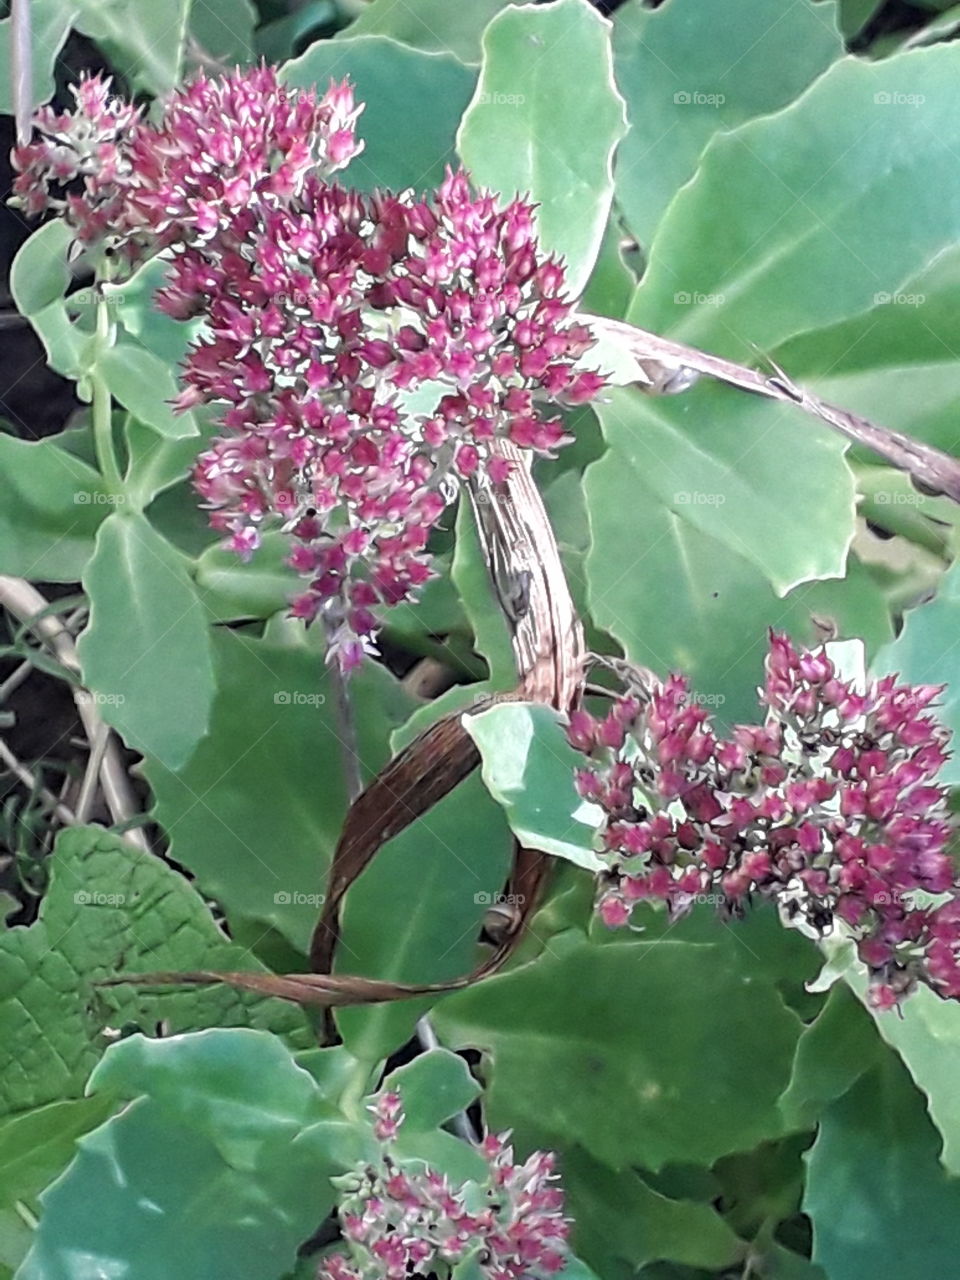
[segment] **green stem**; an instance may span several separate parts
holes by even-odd
[[[97,302],[97,321],[93,365],[90,375],[94,441],[98,465],[105,480],[111,489],[118,493],[122,492],[124,484],[115,451],[112,424],[112,398],[107,384],[99,368],[101,357],[110,345],[110,327],[106,301],[102,296]]]

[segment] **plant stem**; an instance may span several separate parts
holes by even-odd
[[[333,694],[336,734],[340,743],[343,772],[348,801],[351,805],[363,790],[356,724],[347,680],[337,662],[333,661],[328,666],[330,685]],[[330,639],[330,629],[328,625],[326,629],[328,643]]]
[[[123,488],[123,480],[117,460],[114,446],[112,422],[112,396],[99,368],[100,358],[110,345],[109,320],[106,300],[100,296],[97,305],[97,322],[94,348],[95,358],[90,376],[92,396],[92,412],[95,450],[99,466],[104,479],[113,491],[120,493]]]

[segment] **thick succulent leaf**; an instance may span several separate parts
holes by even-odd
[[[79,580],[93,554],[97,530],[106,515],[115,509],[116,496],[106,491],[100,476],[93,468],[63,446],[74,442],[69,436],[53,436],[32,443],[0,433],[0,465],[4,478],[4,498],[0,510],[0,569],[2,573],[42,581],[75,582]]]
[[[671,670],[682,670],[724,725],[757,719],[756,689],[760,681],[768,627],[785,630],[807,644],[818,640],[814,617],[832,619],[840,636],[864,636],[872,651],[890,637],[891,629],[885,605],[868,573],[852,560],[846,579],[801,585],[781,600],[762,572],[728,544],[701,531],[682,514],[682,504],[667,505],[648,486],[643,472],[631,466],[625,453],[614,449],[588,468],[584,486],[591,525],[591,545],[586,560],[587,593],[593,621],[620,642],[628,659],[665,675]],[[753,547],[759,546],[768,533],[757,528]]]
[[[227,543],[216,543],[205,550],[197,559],[195,574],[197,585],[201,588],[206,606],[221,619],[242,617],[267,618],[287,609],[291,601],[301,590],[301,580],[289,566],[290,539],[279,530],[264,534],[260,546],[249,563],[244,563]]]
[[[946,44],[871,63],[852,58],[841,59],[792,106],[717,137],[708,146],[695,179],[675,198],[653,241],[649,268],[629,314],[634,323],[748,363],[797,333],[830,324],[867,309],[881,290],[894,294],[938,252],[960,239],[960,203],[951,180],[960,139],[960,119],[955,111],[954,88],[960,64],[960,45]]]
[[[448,54],[423,52],[383,36],[374,35],[334,41],[318,41],[299,57],[285,64],[282,78],[290,85],[305,87],[316,85],[322,93],[332,77],[339,80],[348,75],[355,86],[358,101],[366,104],[358,125],[358,134],[364,141],[364,149],[342,174],[343,184],[365,190],[379,187],[428,189],[441,182],[446,165],[455,163],[455,138],[457,127],[474,89],[476,73]]]
[[[159,859],[98,828],[76,828],[62,834],[57,843],[51,884],[36,923],[0,934],[0,1043],[3,1061],[0,1109],[11,1114],[80,1095],[87,1075],[105,1048],[104,1028],[130,1026],[152,1030],[162,1021],[175,1032],[213,1025],[254,1025],[303,1038],[308,1034],[302,1014],[294,1006],[247,996],[227,988],[148,991],[136,986],[98,987],[98,981],[124,973],[165,970],[261,968],[248,952],[231,944],[216,926],[204,902],[184,878]]]
[[[475,514],[469,501],[462,500],[457,514],[456,541],[451,570],[451,578],[460,597],[465,614],[472,626],[476,650],[488,663],[490,688],[504,691],[513,689],[517,682],[516,664],[508,626],[491,581],[490,573],[478,534]],[[480,494],[480,501],[491,501],[491,492]]]
[[[382,1088],[400,1091],[403,1100],[404,1128],[424,1132],[434,1129],[459,1112],[465,1110],[476,1100],[481,1088],[470,1074],[464,1059],[446,1049],[438,1048],[421,1054],[411,1062],[395,1070],[386,1077]]]
[[[878,291],[868,311],[786,341],[773,355],[773,359],[804,387],[808,387],[828,400],[954,454],[960,446],[955,408],[960,389],[960,362],[952,345],[946,340],[960,304],[960,249],[952,248],[934,258],[896,292]]]
[[[709,1205],[671,1199],[650,1188],[632,1168],[617,1172],[593,1159],[579,1147],[565,1153],[561,1170],[568,1211],[575,1222],[572,1242],[578,1253],[606,1280],[625,1280],[648,1262],[664,1261],[716,1271],[733,1266],[742,1260],[747,1246]]]
[[[509,824],[522,846],[560,857],[592,871],[601,871],[604,865],[593,851],[594,837],[604,815],[599,807],[582,801],[574,786],[574,771],[585,763],[584,757],[568,745],[558,712],[543,704],[504,702],[478,715],[465,715],[463,724],[481,752],[482,776],[489,792],[503,808]]]
[[[942,684],[946,686],[936,709],[937,715],[954,733],[960,732],[960,585],[960,565],[954,565],[942,578],[935,599],[908,612],[902,630],[896,640],[880,651],[873,665],[876,673],[897,673],[906,682],[917,684]],[[960,783],[960,759],[955,751],[941,771],[941,780],[954,785]]]
[[[800,582],[842,576],[855,525],[855,484],[843,457],[845,445],[837,435],[809,421],[795,408],[770,404],[714,384],[704,384],[677,396],[651,396],[632,389],[614,388],[597,410],[610,451],[598,466],[639,475],[661,502],[683,521],[724,544],[731,553],[751,561],[783,596]]]
[[[210,628],[199,596],[182,558],[140,513],[120,511],[107,517],[98,531],[96,551],[82,578],[90,600],[90,620],[77,645],[84,681],[97,701],[104,720],[115,727],[129,746],[162,760],[169,769],[183,766],[208,727],[215,686]]]
[[[670,1162],[709,1163],[729,1152],[748,1149],[783,1130],[777,1101],[788,1081],[800,1023],[760,971],[747,975],[729,960],[730,945],[644,940],[598,946],[568,933],[552,939],[546,952],[531,963],[445,999],[433,1014],[440,1035],[448,1045],[479,1047],[492,1055],[493,1068],[486,1102],[491,1125],[515,1128],[522,1143],[564,1148],[579,1144],[597,1160],[617,1170],[638,1164],[655,1170]]]
[[[18,310],[23,316],[32,317],[52,303],[64,297],[71,278],[66,259],[67,249],[72,237],[67,224],[58,218],[48,222],[34,232],[19,248],[11,268],[10,289]]]
[[[510,6],[485,29],[480,80],[457,137],[459,153],[476,182],[509,198],[528,192],[539,205],[537,222],[542,248],[565,257],[570,293],[582,293],[600,249],[613,195],[612,155],[625,130],[624,105],[613,78],[609,25],[586,0],[559,0],[546,6]],[[577,84],[577,94],[557,93],[558,85]]]
[[[864,1073],[878,1062],[882,1049],[881,1042],[869,1016],[844,984],[836,984],[831,990],[824,1008],[804,1030],[798,1042],[793,1072],[790,1083],[781,1100],[781,1106],[789,1124],[798,1129],[813,1127],[825,1106],[842,1096]]]
[[[512,857],[512,840],[503,813],[486,792],[476,772],[382,848],[349,890],[342,912],[341,938],[337,953],[337,972],[402,982],[435,982],[454,978],[469,971],[478,957],[476,944],[483,917],[505,882]],[[346,1045],[357,1058],[375,1062],[401,1047],[412,1033],[417,1019],[434,1001],[427,999],[339,1010],[337,1020]]]
[[[252,638],[239,631],[219,629],[213,641],[217,693],[212,708],[209,731],[185,764],[173,769],[149,755],[144,768],[156,800],[155,816],[172,840],[172,855],[195,875],[203,891],[221,902],[228,914],[270,924],[297,947],[305,951],[321,905],[326,873],[347,807],[341,748],[328,672],[317,647]],[[359,732],[361,773],[366,782],[387,762],[389,732],[409,715],[411,703],[387,672],[370,664],[351,678],[351,690]]]
[[[127,81],[133,90],[158,95],[171,91],[181,78],[191,4],[193,0],[71,0],[70,7],[76,14],[73,25],[97,44],[112,65]],[[200,6],[205,0],[195,0]]]
[[[229,67],[246,65],[256,60],[254,45],[254,28],[260,19],[252,0],[192,0],[189,11],[187,30],[188,41],[194,41],[203,54],[226,63]]]
[[[50,98],[54,90],[54,68],[60,51],[69,32],[77,5],[66,0],[31,0],[30,9],[32,81],[32,105],[37,106]],[[0,64],[5,70],[12,67],[12,19],[6,17],[0,21]],[[13,115],[15,106],[13,95],[13,73],[0,77],[0,113]]]
[[[942,999],[925,986],[920,986],[904,1001],[900,1010],[894,1015],[875,1010],[869,1005],[866,969],[858,962],[854,962],[843,971],[844,989],[849,987],[872,1017],[876,1031],[883,1040],[895,1049],[917,1085],[924,1093],[929,1114],[942,1139],[941,1161],[949,1173],[956,1176],[960,1173],[960,1103],[955,1086],[960,1064],[960,1008],[955,1001]]]
[[[363,35],[382,35],[425,51],[451,53],[467,64],[481,61],[481,36],[486,25],[505,7],[509,0],[470,0],[470,4],[452,4],[447,0],[419,0],[415,7],[405,0],[371,0],[344,32],[348,38]]]
[[[803,1205],[813,1224],[813,1257],[833,1280],[894,1280],[951,1273],[960,1244],[960,1182],[946,1175],[938,1162],[939,1137],[924,1110],[924,1099],[895,1055],[891,1054],[822,1115],[817,1140],[808,1156],[808,1173]]]
[[[136,1036],[110,1049],[89,1083],[92,1092],[137,1100],[80,1142],[80,1154],[62,1178],[43,1195],[44,1210],[33,1248],[18,1274],[22,1280],[66,1280],[77,1275],[76,1260],[82,1258],[86,1273],[135,1276],[150,1280],[168,1276],[174,1256],[178,1274],[196,1280],[210,1276],[211,1259],[233,1277],[260,1280],[283,1276],[294,1263],[297,1247],[322,1218],[334,1199],[329,1177],[343,1171],[346,1155],[363,1149],[347,1122],[322,1099],[315,1083],[275,1038],[251,1031],[218,1031],[151,1042]]]
[[[127,337],[103,352],[98,361],[97,366],[114,398],[141,421],[169,438],[194,437],[200,433],[193,413],[175,413],[169,402],[175,397],[177,390],[173,369],[162,359],[134,339]]]
[[[648,246],[658,223],[673,196],[693,176],[701,152],[714,134],[786,106],[843,53],[833,4],[805,0],[785,7],[779,0],[671,0],[653,11],[636,0],[630,0],[614,14],[614,53],[617,82],[626,100],[630,130],[619,150],[616,168],[617,200],[629,227]]]

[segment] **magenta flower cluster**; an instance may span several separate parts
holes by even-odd
[[[327,179],[361,150],[353,132],[358,111],[348,84],[332,85],[323,97],[285,87],[264,67],[215,80],[200,78],[169,98],[157,123],[124,115],[125,137],[104,84],[82,81],[76,116],[38,123],[41,140],[16,153],[18,193],[34,213],[46,205],[51,185],[83,173],[85,186],[67,210],[82,239],[107,230],[133,260],[164,250],[172,265],[158,305],[177,318],[203,317],[204,330],[190,350],[178,405],[217,405],[224,432],[199,459],[194,480],[214,523],[244,557],[252,554],[270,523],[283,527],[294,541],[291,562],[307,581],[293,611],[308,621],[322,614],[333,653],[346,670],[359,662],[377,625],[376,609],[412,599],[430,574],[427,541],[463,477],[502,482],[512,465],[496,452],[498,439],[545,456],[568,441],[561,418],[547,408],[585,403],[601,391],[605,379],[579,362],[594,342],[566,294],[563,266],[537,247],[533,206],[519,198],[501,208],[491,192],[472,192],[465,173],[451,173],[432,195],[347,192]],[[60,154],[76,134],[103,138],[104,173],[86,158],[72,169]]]
[[[947,756],[948,732],[930,713],[938,687],[897,685],[895,677],[883,677],[862,693],[838,674],[826,651],[798,651],[784,635],[771,634],[761,698],[767,710],[763,724],[736,726],[729,737],[719,737],[681,675],[661,682],[641,677],[601,720],[583,711],[572,713],[567,737],[592,763],[576,774],[579,793],[602,807],[601,855],[608,867],[598,902],[600,916],[611,928],[628,924],[635,902],[660,899],[675,915],[711,898],[725,911],[737,914],[754,894],[775,900],[785,917],[824,935],[840,920],[857,936],[859,956],[871,970],[871,998],[877,1007],[891,1007],[920,980],[944,997],[960,998],[960,883],[948,850],[947,790],[935,780]]]
[[[504,1136],[490,1136],[478,1147],[489,1169],[485,1182],[455,1186],[446,1177],[419,1162],[403,1164],[390,1151],[403,1120],[399,1094],[386,1092],[376,1100],[374,1132],[382,1147],[379,1161],[337,1181],[345,1189],[338,1213],[347,1251],[324,1258],[317,1280],[406,1280],[410,1277],[441,1275],[468,1258],[475,1260],[476,1274],[490,1280],[543,1280],[561,1270],[566,1261],[569,1224],[563,1216],[563,1194],[555,1185],[553,1154],[538,1152],[518,1166]]]

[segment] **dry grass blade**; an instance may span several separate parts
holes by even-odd
[[[683,367],[754,394],[796,406],[821,420],[853,442],[864,446],[896,468],[905,472],[927,490],[960,502],[960,462],[951,456],[901,433],[879,425],[839,407],[832,405],[798,386],[779,368],[770,375],[659,336],[621,321],[585,314],[580,317],[598,333],[610,335],[638,361],[638,384],[649,383],[649,377],[640,362],[649,361],[676,368]]]

